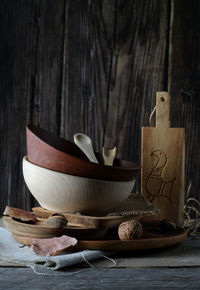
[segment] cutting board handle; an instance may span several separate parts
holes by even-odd
[[[156,127],[163,128],[169,128],[170,126],[169,115],[170,117],[170,98],[168,92],[157,92],[156,95]]]

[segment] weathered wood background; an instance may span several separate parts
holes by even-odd
[[[103,145],[110,147],[117,145],[119,157],[140,162],[140,148],[141,126],[148,126],[149,115],[154,107],[156,91],[169,90],[171,97],[171,126],[186,128],[186,185],[192,180],[192,194],[200,198],[199,186],[200,170],[200,154],[199,150],[200,136],[200,0],[194,0],[58,0],[1,0],[0,11],[0,98],[1,102],[0,115],[0,207],[1,213],[6,204],[18,207],[30,209],[34,202],[23,181],[21,165],[22,158],[26,153],[25,123],[39,125],[71,140],[74,133],[81,131],[91,136],[96,150],[100,152]]]

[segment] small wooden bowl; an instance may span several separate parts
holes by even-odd
[[[115,158],[114,162],[114,166],[110,166],[102,164],[98,164],[90,162],[83,152],[79,149],[77,145],[69,141],[62,138],[57,137],[53,135],[47,131],[41,128],[30,125],[27,125],[26,130],[27,138],[27,142],[28,160],[34,164],[38,165],[44,168],[71,175],[83,177],[90,178],[114,181],[130,181],[135,179],[135,177],[140,171],[141,166],[135,163]],[[96,152],[97,159],[100,159],[100,154]]]

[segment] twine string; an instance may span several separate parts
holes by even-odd
[[[92,268],[96,270],[96,269],[86,258],[84,254],[84,250],[82,253],[82,257],[85,262],[91,267],[89,268]]]
[[[157,108],[157,104],[153,109],[150,115],[149,119],[149,123],[150,127],[153,127],[152,118]]]
[[[100,254],[101,256],[108,260],[112,262],[114,264],[109,265],[108,268],[111,268],[116,266],[117,264],[117,262],[113,259],[102,254]]]
[[[192,238],[200,239],[198,236],[200,233],[200,231],[198,231],[200,226],[200,201],[193,197],[189,197],[191,188],[191,181],[190,181],[186,195],[187,198],[184,207],[184,223],[183,227],[188,231],[188,235],[194,237]],[[192,206],[191,204],[192,201]]]
[[[84,252],[85,252],[84,250],[81,254],[84,261],[85,262],[90,266],[90,268],[84,269],[78,271],[62,274],[60,273],[55,275],[59,275],[63,276],[76,274],[80,273],[84,271],[87,271],[92,268],[92,269],[97,270],[99,269],[97,268],[89,262],[85,256]],[[113,263],[106,268],[108,268],[115,267],[117,263],[116,262],[115,260],[100,253],[99,254],[100,256],[112,262]],[[50,274],[52,277],[52,272],[51,274],[44,272],[39,272],[36,270],[36,266],[30,266],[32,270],[33,270],[35,274],[40,275],[45,275],[49,276]]]

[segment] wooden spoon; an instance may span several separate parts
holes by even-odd
[[[96,158],[94,153],[92,145],[92,141],[91,141],[90,137],[82,133],[78,133],[74,135],[74,141],[77,146],[82,150],[91,162],[95,163],[99,163]]]
[[[103,147],[103,151],[102,153],[104,161],[104,165],[108,165],[112,166],[113,164],[114,159],[116,155],[116,146],[112,149],[107,149]]]

